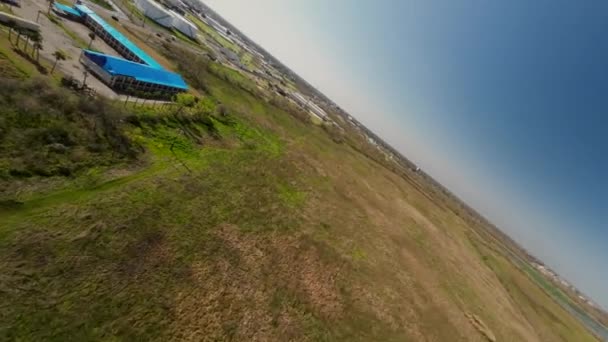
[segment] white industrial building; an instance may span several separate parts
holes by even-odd
[[[173,28],[193,39],[197,39],[198,31],[197,27],[179,14],[171,10],[165,8],[158,3],[152,0],[133,0],[139,10],[147,17],[164,27],[169,28]]]
[[[150,0],[135,0],[134,2],[140,11],[147,17],[151,19],[162,26],[169,28],[173,28],[173,16],[163,7],[159,4],[154,1]]]
[[[198,28],[192,23],[179,14],[171,10],[168,11],[173,15],[174,20],[173,21],[173,27],[182,33],[191,38],[196,39],[198,32]]]
[[[14,23],[16,28],[26,29],[31,31],[40,32],[40,25],[36,23],[29,20],[24,19],[5,12],[0,12],[0,23],[7,24],[10,22]]]

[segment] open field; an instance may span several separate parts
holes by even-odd
[[[126,26],[118,27],[170,69],[182,72],[199,98],[190,105],[139,105],[102,98],[86,99],[59,87],[54,79],[40,78],[21,83],[5,79],[34,76],[25,62],[5,48],[5,36],[0,35],[0,69],[3,77],[0,95],[0,340],[42,340],[341,341],[597,341],[577,320],[557,304],[512,258],[507,245],[454,209],[449,200],[430,190],[430,186],[407,172],[386,166],[381,156],[349,131],[338,137],[331,131],[312,124],[294,109],[269,96],[241,74],[182,48],[141,39]]]

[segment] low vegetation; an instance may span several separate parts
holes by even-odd
[[[11,6],[7,4],[1,3],[0,4],[0,12],[3,12],[11,14],[13,13]]]
[[[45,79],[40,78],[24,81],[17,81],[6,79],[0,79],[0,88],[4,90],[0,96],[0,152],[1,178],[6,180],[12,177],[25,178],[35,176],[47,177],[58,175],[69,176],[84,168],[100,165],[109,165],[136,157],[138,150],[119,128],[119,121],[125,114],[119,108],[101,99],[84,98],[56,86],[52,86]]]
[[[13,60],[7,56],[6,52],[0,48],[0,75],[3,77],[7,77],[13,79],[22,79],[27,77],[27,71],[23,70],[20,66],[13,62]]]

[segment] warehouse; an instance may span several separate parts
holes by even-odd
[[[168,10],[164,8],[159,4],[153,1],[149,0],[135,0],[134,2],[138,9],[147,17],[164,27],[169,28],[173,28],[173,16]]]
[[[171,10],[169,10],[173,17],[173,28],[192,39],[197,39],[198,32],[198,28],[192,23],[178,13]]]
[[[127,60],[142,64],[145,64],[152,68],[163,69],[161,65],[157,62],[145,52],[138,47],[121,33],[94,12],[84,5],[76,5],[74,8],[79,12],[84,19],[84,24],[90,28],[93,32],[119,53]]]
[[[155,60],[132,42],[116,29],[87,7],[83,5],[77,5],[72,9],[79,14],[83,23],[87,26],[99,37],[118,52],[123,58],[108,55],[88,50],[83,50],[80,57],[80,62],[90,71],[112,89],[120,93],[126,93],[140,96],[170,99],[174,94],[187,91],[188,87],[180,75],[166,70]],[[59,7],[59,9],[67,13],[67,9]]]
[[[84,49],[80,57],[80,62],[85,65],[88,69],[110,87],[120,92],[133,94],[144,93],[158,97],[169,99],[177,93],[187,91],[188,87],[180,75],[161,69],[155,68],[118,57],[108,55]]]
[[[180,32],[190,38],[196,40],[198,35],[198,28],[178,13],[164,7],[153,0],[133,0],[137,7],[144,15],[162,26],[170,29],[174,29]]]
[[[82,17],[81,13],[76,10],[72,7],[59,3],[55,2],[53,5],[53,11],[60,16],[61,16],[68,19],[76,21],[81,21]]]

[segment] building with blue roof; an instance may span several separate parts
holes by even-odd
[[[88,50],[83,50],[80,60],[84,65],[105,83],[112,88],[118,91],[127,93],[137,91],[151,94],[155,93],[162,94],[161,97],[169,98],[177,93],[187,91],[188,87],[180,75],[163,69],[159,69],[117,57],[104,54]]]
[[[156,97],[171,98],[175,93],[188,91],[188,87],[180,75],[166,70],[155,60],[126,37],[85,5],[80,4],[70,7],[55,3],[55,9],[80,20],[86,25],[99,37],[118,52],[123,58],[108,55],[88,50],[83,50],[79,60],[83,65],[111,88],[119,92],[128,93],[145,93]]]
[[[105,41],[125,58],[135,62],[145,64],[151,67],[159,69],[164,69],[161,65],[144,51],[132,42],[126,37],[93,11],[83,4],[74,5],[75,10],[79,12],[84,19],[84,24],[88,26],[94,33]]]
[[[65,17],[67,17],[74,20],[81,20],[82,18],[82,14],[72,7],[56,2],[53,4],[53,8],[54,12]]]

